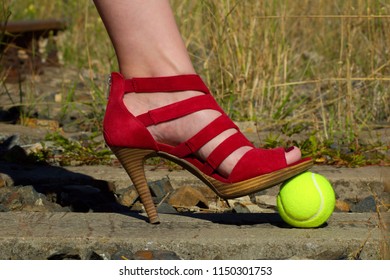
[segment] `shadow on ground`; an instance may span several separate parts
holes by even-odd
[[[3,174],[5,182],[5,187],[1,188],[2,196],[1,200],[3,207],[2,211],[24,210],[28,203],[36,206],[38,198],[45,199],[50,202],[45,205],[44,211],[85,212],[95,212],[118,213],[145,221],[148,219],[139,211],[132,211],[127,207],[120,204],[117,200],[117,195],[115,192],[115,187],[112,183],[102,180],[98,180],[92,177],[81,173],[73,172],[61,167],[46,165],[11,163],[0,160],[0,174]],[[285,224],[277,213],[247,213],[243,214],[231,213],[174,213],[173,215],[179,215],[194,219],[206,220],[217,224],[221,224],[241,226],[264,224],[270,224],[282,228],[288,228],[289,226]],[[26,192],[22,197],[21,190],[29,186],[31,187],[27,197]],[[35,209],[28,208],[30,211]]]

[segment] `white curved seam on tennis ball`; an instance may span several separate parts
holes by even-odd
[[[319,209],[316,213],[316,214],[311,217],[307,220],[299,220],[297,221],[304,222],[308,222],[314,219],[321,213],[323,208],[324,208],[324,200],[323,193],[322,193],[317,181],[316,181],[315,177],[315,173],[313,173],[311,174],[314,185],[319,193],[320,197],[320,205]],[[296,221],[296,218],[291,216],[284,208],[283,203],[281,206],[286,215],[290,218],[294,220],[295,219]]]
[[[322,193],[317,181],[316,182],[315,173],[312,173],[312,179],[316,188],[319,193],[320,197],[320,205],[319,209],[315,215],[310,218],[310,220],[311,220],[317,217],[322,211],[324,207],[324,200],[323,193]]]

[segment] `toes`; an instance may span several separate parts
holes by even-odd
[[[300,149],[294,146],[294,147],[287,148],[285,154],[286,162],[288,165],[293,163],[301,159],[301,153]]]

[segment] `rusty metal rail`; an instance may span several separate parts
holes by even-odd
[[[10,22],[5,26],[0,27],[10,33],[15,33],[36,32],[46,32],[49,30],[57,31],[66,29],[66,25],[65,21],[56,19],[51,19],[47,20],[30,20]]]
[[[62,64],[62,54],[57,50],[58,38],[61,32],[65,30],[67,26],[65,20],[55,19],[49,19],[45,20],[30,20],[12,21],[2,25],[0,23],[0,37],[1,41],[0,48],[1,59],[0,64],[0,79],[5,78],[5,82],[19,82],[23,80],[26,74],[39,74],[43,73],[43,66],[48,65],[57,66]]]

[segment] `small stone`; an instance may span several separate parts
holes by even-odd
[[[25,186],[17,189],[16,191],[18,195],[19,202],[13,201],[15,202],[14,206],[19,204],[20,201],[20,206],[19,210],[28,211],[40,212],[51,211],[58,207],[58,205],[54,203],[47,201],[46,196],[36,191],[34,187],[32,186]]]
[[[111,256],[111,260],[134,260],[134,254],[130,251],[121,250],[116,252]]]
[[[221,200],[219,196],[208,186],[204,185],[197,185],[196,188],[199,192],[201,192],[204,197],[209,201],[217,200]],[[225,201],[224,199],[223,201]]]
[[[152,182],[151,182],[148,184],[153,196],[155,197],[157,201],[156,202],[158,203],[168,195],[174,191],[174,190],[169,180],[170,179],[165,178],[164,179]]]
[[[153,251],[145,250],[143,251],[138,251],[134,254],[134,258],[138,260],[153,260]]]
[[[134,189],[136,188],[128,188],[130,189],[126,189],[120,196],[118,200],[119,203],[125,206],[129,207],[133,205],[138,198],[139,196],[138,192]]]
[[[273,213],[274,211],[267,209],[262,208],[257,205],[250,202],[246,202],[245,201],[241,202],[237,202],[234,206],[233,211],[237,213]]]
[[[255,197],[255,199],[256,203],[262,205],[262,206],[271,207],[276,207],[276,202],[277,200],[275,196],[267,195],[259,195]]]
[[[184,212],[189,213],[194,213],[205,212],[205,209],[203,208],[201,208],[197,206],[187,206],[183,207],[177,207],[177,212],[184,213]]]
[[[365,212],[376,212],[377,208],[376,207],[376,201],[374,197],[372,196],[368,196],[356,204],[351,207],[351,211],[354,212],[362,213]]]
[[[164,202],[157,206],[157,211],[158,213],[171,214],[175,214],[177,213],[176,209],[169,204]]]
[[[0,203],[5,207],[3,208],[9,211],[18,210],[37,211],[41,211],[45,210],[44,204],[46,200],[44,195],[39,193],[31,186],[22,186],[18,187],[5,187],[0,189]]]
[[[246,202],[251,203],[251,199],[250,196],[242,196],[244,197],[240,197],[232,199],[228,199],[227,201],[229,205],[229,206],[233,208],[236,204],[236,203],[241,202]]]
[[[233,206],[233,211],[236,213],[251,213],[250,209],[248,209],[247,205],[240,203],[236,203],[234,207]]]
[[[28,146],[23,146],[23,147],[27,154],[36,153],[37,153],[43,150],[44,149],[42,144],[40,143],[34,143],[36,144],[26,145]]]
[[[245,196],[241,197],[234,199],[236,201],[243,201],[250,202],[251,200],[250,196]]]
[[[350,205],[346,202],[342,200],[338,200],[340,199],[336,200],[336,202],[335,206],[336,210],[343,212],[350,212],[351,208],[350,210]]]
[[[209,205],[209,210],[213,212],[220,213],[226,212],[229,208],[226,201],[221,199],[214,199],[216,200],[209,201],[208,207]]]
[[[139,250],[141,251],[137,251],[134,255],[134,259],[137,260],[180,260],[180,258],[175,252],[164,250]]]
[[[201,208],[208,208],[208,202],[207,200],[200,191],[192,187],[186,186],[184,186],[174,191],[170,197],[168,203],[174,207],[190,207],[197,206]]]
[[[61,147],[57,147],[55,143],[52,141],[41,141],[43,142],[33,144],[23,145],[22,147],[25,151],[27,155],[34,153],[38,153],[44,150],[49,150],[54,154],[58,155],[63,153],[63,148]]]

